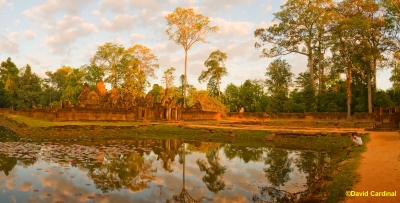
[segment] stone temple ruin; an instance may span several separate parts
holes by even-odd
[[[135,96],[128,92],[122,93],[115,87],[108,93],[105,87],[104,83],[101,79],[94,90],[90,90],[89,85],[85,83],[84,88],[78,97],[78,102],[75,106],[69,101],[65,101],[63,106],[61,101],[56,108],[44,108],[33,106],[32,109],[17,110],[17,114],[43,118],[54,121],[92,120],[95,121],[123,121],[146,120],[212,120],[220,118],[220,112],[215,112],[203,111],[200,102],[190,108],[183,109],[181,105],[177,103],[175,97],[169,98],[166,93],[160,102],[154,102],[153,96],[149,93],[144,97],[139,95]]]

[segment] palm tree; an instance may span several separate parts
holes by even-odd
[[[202,71],[202,72],[198,79],[200,83],[209,80],[210,82],[213,78],[217,80],[218,88],[218,96],[220,96],[220,82],[222,77],[228,75],[228,73],[224,63],[227,59],[227,54],[222,52],[219,50],[212,52],[209,57],[205,62],[204,65],[208,68],[206,71]]]

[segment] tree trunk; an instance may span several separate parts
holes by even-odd
[[[347,119],[350,120],[351,118],[351,84],[352,76],[351,65],[348,65],[347,70],[347,83],[346,87],[347,91]]]
[[[323,85],[323,78],[324,74],[323,76],[324,72],[322,62],[322,54],[321,52],[317,53],[319,54],[319,60],[318,58],[319,64],[318,63],[319,77],[319,89],[318,94],[321,94],[322,93]]]
[[[218,95],[220,98],[220,80],[221,79],[217,78],[218,86]]]
[[[377,60],[374,56],[373,67],[373,75],[374,73],[373,78],[374,86],[374,90],[376,93],[377,85],[376,72]]]
[[[186,108],[186,97],[187,93],[186,95],[187,78],[187,51],[189,50],[185,50],[185,57],[184,72],[184,108]]]
[[[368,69],[367,74],[367,79],[368,95],[368,113],[372,113],[372,97],[371,82],[371,73],[370,69]]]
[[[310,47],[309,50],[309,55],[308,53],[309,61],[310,75],[312,94],[314,98],[315,95],[315,89],[314,72],[314,67],[313,67],[314,65],[312,49]]]

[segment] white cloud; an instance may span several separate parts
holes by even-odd
[[[9,54],[15,54],[19,53],[19,44],[17,39],[19,35],[17,32],[12,32],[14,33],[10,33],[8,36],[3,34],[4,35],[0,35],[0,52],[3,53],[3,52]]]
[[[153,9],[157,9],[163,1],[153,0],[139,0],[141,1],[133,0],[135,1],[131,1],[130,4],[132,7],[133,8],[140,9],[144,9],[144,8],[152,10]]]
[[[14,21],[14,25],[17,26],[19,25],[20,21],[19,19],[18,19]]]
[[[11,8],[12,8],[13,4],[12,2],[8,3],[4,0],[0,0],[0,8],[7,6]]]
[[[210,18],[210,25],[214,26],[215,25],[219,27],[219,31],[216,33],[217,39],[221,38],[224,39],[228,39],[232,38],[243,37],[248,35],[253,32],[253,29],[255,24],[250,22],[234,22],[228,21],[222,18]]]
[[[93,12],[92,10],[92,15],[99,16],[101,15],[101,12],[98,10],[94,10]]]
[[[118,38],[113,39],[111,42],[114,44],[122,45],[125,44],[125,40],[122,39],[118,37]]]
[[[273,21],[267,22],[263,21],[255,26],[257,27],[255,28],[267,28],[277,23],[275,22],[271,22]]]
[[[0,0],[0,8],[1,8],[7,5],[6,1],[4,0]]]
[[[31,40],[36,38],[36,34],[32,31],[30,30],[25,30],[23,33],[26,39]]]
[[[62,54],[66,52],[70,45],[80,38],[98,32],[98,30],[95,25],[87,22],[82,18],[77,16],[73,16],[65,15],[61,20],[55,21],[50,22],[50,24],[46,24],[42,27],[52,36],[46,36],[44,44],[50,46],[50,54]]]
[[[257,0],[217,0],[219,1],[211,0],[204,0],[204,4],[206,9],[205,11],[213,13],[220,12],[225,12],[233,8],[233,7],[245,4],[249,4],[254,2]],[[192,0],[194,1],[196,0]]]
[[[141,43],[139,42],[146,39],[146,35],[141,34],[137,33],[135,33],[131,35],[130,38],[131,42],[134,44]]]
[[[40,60],[36,57],[32,55],[26,54],[24,55],[25,57],[26,58],[31,62],[36,65],[39,65],[40,64]]]
[[[261,11],[264,13],[266,13],[271,11],[272,10],[272,6],[270,5],[268,5],[263,7],[262,6]]]
[[[66,13],[69,15],[76,15],[83,9],[85,5],[91,1],[91,0],[70,1],[60,0],[47,0],[45,3],[39,6],[34,7],[30,9],[23,11],[23,14],[32,20],[36,23],[39,23],[43,21],[43,20],[47,20],[54,16],[57,13],[61,11]]]
[[[104,13],[106,11],[110,11],[116,13],[125,13],[127,10],[127,0],[103,0],[103,1],[99,3],[99,11],[100,13]],[[133,0],[135,1],[137,0]]]
[[[99,27],[106,30],[116,32],[128,30],[134,29],[133,28],[135,24],[135,21],[137,17],[133,15],[123,14],[122,15],[118,15],[113,18],[112,22],[110,22],[104,18],[101,19]]]

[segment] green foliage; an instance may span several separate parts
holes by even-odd
[[[51,107],[55,107],[59,105],[59,101],[54,101],[51,103],[50,104]]]
[[[160,102],[163,96],[163,94],[162,94],[164,90],[163,91],[163,87],[157,84],[153,84],[153,86],[151,90],[148,92],[153,96],[154,102]]]
[[[5,97],[1,97],[1,103],[5,104],[7,107],[16,105],[17,99],[17,92],[16,94],[17,89],[17,85],[16,83],[18,79],[18,75],[19,71],[15,64],[11,60],[11,58],[7,58],[7,60],[2,62],[0,68],[0,75],[1,75],[0,79],[1,87],[4,89],[0,89],[0,92],[3,92]]]
[[[155,62],[157,62],[157,58],[151,51],[148,47],[141,45],[136,44],[125,51],[126,55],[124,59],[126,68],[125,66],[120,73],[123,75],[123,81],[122,85],[126,90],[130,92],[134,95],[144,95],[145,89],[150,86],[148,79],[155,76],[154,74],[154,70],[159,68],[159,65]]]
[[[289,92],[290,85],[291,87],[293,74],[290,70],[291,66],[285,61],[287,60],[275,59],[267,68],[266,76],[269,78],[265,82],[269,93],[270,97],[269,96],[270,101],[268,104],[268,112],[289,112],[287,104]]]
[[[175,69],[174,67],[171,67],[169,68],[168,69],[164,71],[163,78],[163,83],[165,84],[165,88],[168,89],[169,87],[175,85],[173,84],[175,79],[174,73]]]
[[[41,104],[43,100],[42,99],[43,94],[42,93],[41,82],[42,82],[40,78],[34,73],[32,73],[30,65],[26,65],[26,67],[22,68],[20,71],[19,79],[16,82],[16,87],[17,85],[16,92],[16,103],[18,108],[28,108],[32,107],[33,104]]]
[[[122,80],[122,73],[127,66],[130,60],[127,58],[127,54],[124,47],[122,45],[118,45],[110,43],[107,43],[102,46],[99,46],[97,52],[91,60],[91,65],[96,66],[103,70],[107,75],[105,81],[110,83],[114,86],[118,86]]]
[[[266,109],[267,103],[267,96],[264,90],[266,88],[265,87],[262,81],[258,80],[247,80],[240,86],[239,91],[239,97],[240,107],[243,107],[245,112],[264,112]]]
[[[395,103],[391,100],[390,96],[384,91],[382,90],[380,90],[376,92],[374,96],[374,100],[373,103],[375,107],[395,107]]]
[[[207,85],[207,89],[209,92],[210,96],[216,97],[214,96],[220,96],[218,80],[214,77],[211,77],[208,82]]]
[[[208,68],[206,71],[202,71],[202,72],[198,79],[200,83],[209,80],[208,85],[213,86],[216,82],[216,86],[218,87],[218,96],[220,96],[220,82],[222,77],[227,75],[228,73],[224,63],[227,59],[227,55],[219,50],[212,52],[209,57],[204,63],[204,65]]]
[[[94,89],[97,85],[97,84],[105,75],[104,70],[99,67],[96,65],[86,65],[82,67],[84,72],[85,72],[84,77],[84,81],[89,84],[90,89]]]
[[[82,90],[83,90],[83,86],[84,74],[85,74],[84,70],[80,69],[72,69],[72,71],[65,79],[63,87],[62,92],[61,100],[68,100],[75,104],[78,102],[78,97]]]
[[[230,112],[238,112],[243,107],[245,112],[265,112],[267,107],[268,97],[264,91],[265,87],[263,82],[259,80],[246,80],[242,85],[238,86],[231,83],[227,86],[223,95],[222,100],[227,107]]]
[[[240,98],[239,87],[238,87],[232,83],[231,83],[229,84],[228,84],[225,90],[223,97],[224,104],[225,104],[230,112],[237,112],[239,111],[241,106],[240,102]]]

